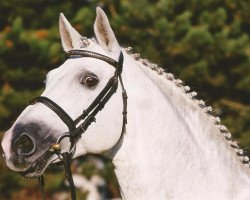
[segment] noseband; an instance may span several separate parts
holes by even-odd
[[[98,59],[103,61],[113,66],[115,69],[114,75],[111,77],[106,85],[99,94],[87,108],[77,118],[73,120],[60,106],[50,99],[46,97],[42,96],[37,97],[31,101],[31,104],[42,103],[53,111],[67,126],[69,131],[63,134],[58,138],[56,142],[49,151],[53,151],[64,164],[65,168],[65,175],[69,183],[70,191],[72,200],[76,200],[75,188],[70,167],[71,160],[73,157],[76,149],[76,145],[77,141],[81,138],[82,134],[87,130],[91,123],[96,121],[95,117],[104,107],[111,97],[117,90],[119,82],[120,81],[122,91],[123,109],[123,121],[121,134],[120,139],[124,132],[125,126],[127,122],[127,96],[126,91],[123,84],[121,73],[122,73],[123,63],[124,57],[121,51],[118,61],[104,55],[90,51],[82,50],[71,50],[66,53],[66,59],[75,59],[84,57],[88,57]],[[68,152],[61,152],[60,143],[64,138],[68,138],[70,142],[70,147]],[[43,197],[45,199],[44,191],[43,190],[44,180],[43,176],[38,178]]]

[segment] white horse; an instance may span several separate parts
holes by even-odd
[[[182,81],[174,78],[172,74],[167,73],[156,65],[140,58],[138,54],[129,54],[130,48],[124,49],[120,47],[105,14],[101,9],[97,7],[97,15],[94,25],[95,39],[83,39],[61,13],[59,22],[62,44],[65,51],[76,49],[83,49],[99,53],[117,60],[121,50],[124,55],[124,60],[122,76],[128,96],[128,107],[127,124],[121,139],[122,113],[121,87],[119,86],[117,91],[107,103],[105,107],[96,117],[96,123],[92,124],[82,136],[77,145],[75,157],[89,153],[96,154],[103,154],[112,159],[120,187],[122,198],[128,200],[242,200],[250,199],[250,173],[248,159],[236,143],[230,140],[230,134],[225,126],[221,125],[218,117],[213,117],[211,107],[206,107],[204,101],[195,99],[196,93],[189,91],[190,87],[182,85]],[[9,168],[27,177],[33,177],[40,176],[51,162],[55,162],[56,156],[43,156],[53,143],[62,133],[67,131],[67,127],[56,114],[41,103],[37,103],[26,108],[13,125],[5,134],[2,143],[6,161]],[[87,57],[67,60],[59,67],[49,72],[46,81],[46,88],[42,95],[48,97],[58,104],[74,119],[89,105],[100,92],[114,72],[114,68],[107,63],[97,59]]]

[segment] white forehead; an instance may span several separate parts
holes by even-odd
[[[104,61],[94,58],[87,57],[83,57],[81,58],[74,58],[68,59],[60,66],[50,71],[47,76],[49,77],[50,76],[57,74],[69,73],[72,74],[80,72],[88,71],[99,74],[110,74],[110,73],[115,71],[115,68],[111,65],[107,63]]]
[[[83,58],[75,58],[66,60],[61,66],[50,71],[47,75],[46,79],[46,83],[50,82],[51,79],[55,80],[60,81],[64,78],[68,78],[70,79],[73,77],[77,77],[82,75],[86,73],[91,73],[96,75],[100,80],[109,78],[114,75],[115,68],[111,65],[101,60],[93,58],[85,57]]]

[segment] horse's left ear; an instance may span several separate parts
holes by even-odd
[[[110,26],[108,19],[106,15],[103,10],[99,7],[97,7],[96,10],[96,19],[94,25],[94,30],[97,40],[104,50],[109,52],[113,54],[118,54],[119,56],[120,51],[120,47],[119,45],[112,29]]]

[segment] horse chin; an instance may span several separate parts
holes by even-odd
[[[19,174],[27,178],[33,178],[41,176],[49,165],[52,160],[53,156],[51,153],[46,153],[34,162],[30,166],[27,170],[19,172]]]

